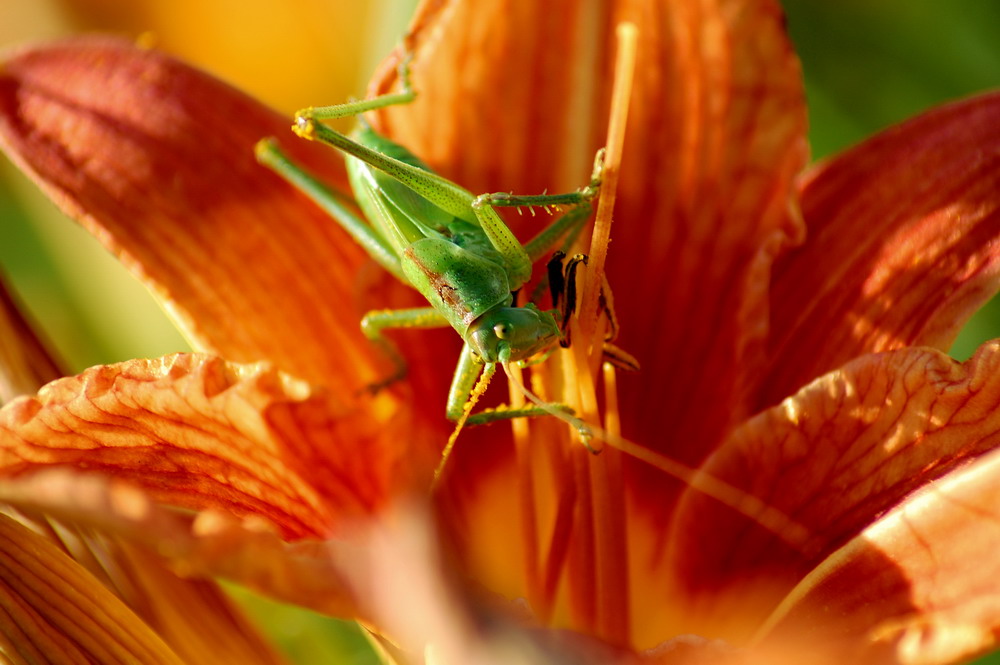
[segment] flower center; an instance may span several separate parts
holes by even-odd
[[[574,430],[553,419],[520,419],[512,423],[518,459],[519,485],[528,599],[540,620],[547,623],[557,614],[567,613],[570,625],[617,644],[630,643],[627,525],[620,450],[598,444],[599,455],[589,453]],[[601,188],[587,266],[580,276],[578,315],[570,320],[571,347],[531,371],[532,389],[552,401],[568,405],[587,424],[613,438],[620,438],[614,366],[604,361],[604,338],[608,320],[599,304],[604,279],[604,270],[635,59],[636,31],[633,25],[619,26],[619,46]],[[512,405],[523,403],[523,394],[511,386]],[[598,400],[598,385],[603,383],[603,413]],[[565,595],[556,597],[562,583]]]

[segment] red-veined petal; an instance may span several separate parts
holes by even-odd
[[[379,378],[382,370],[358,328],[360,313],[370,305],[355,301],[357,271],[364,261],[363,252],[323,213],[255,161],[253,147],[260,138],[276,135],[290,153],[331,182],[343,182],[341,160],[332,150],[297,139],[289,132],[290,121],[228,86],[165,55],[109,38],[84,38],[46,47],[24,50],[7,58],[0,74],[0,144],[68,214],[78,219],[157,293],[199,347],[245,363],[268,359],[284,370],[330,387],[346,402],[358,388]]]
[[[406,475],[419,466],[419,459],[406,459],[408,411],[394,409],[392,398],[370,400],[364,409],[343,412],[327,395],[266,366],[230,364],[213,357],[183,354],[156,360],[140,360],[93,368],[78,376],[51,382],[34,398],[20,398],[0,411],[0,472],[8,477],[56,466],[106,473],[134,482],[161,502],[197,509],[212,506],[243,515],[261,515],[280,527],[287,537],[327,535],[342,519],[372,512],[392,494],[406,487]]]
[[[693,490],[688,491],[668,539],[679,596],[688,600],[676,603],[677,620],[692,623],[694,631],[705,622],[720,631],[731,622],[749,630],[804,574],[915,490],[928,485],[1000,444],[1000,343],[991,342],[963,365],[931,349],[909,349],[865,356],[812,383],[795,395],[751,420],[735,432],[703,468],[705,472],[733,484],[806,527],[810,536],[796,548],[781,542],[776,535]]]
[[[830,662],[926,664],[961,663],[996,648],[1000,635],[1000,559],[995,555],[1000,541],[1000,457],[994,452],[970,465],[962,467],[929,486],[883,517],[834,554],[796,588],[783,605],[763,640],[802,645],[829,654]]]
[[[707,454],[731,425],[747,414],[740,401],[747,376],[753,375],[767,330],[767,285],[771,260],[780,247],[802,232],[789,211],[793,177],[805,162],[805,115],[799,67],[784,32],[781,10],[770,0],[717,0],[701,3],[667,3],[644,0],[594,3],[562,2],[557,6],[527,4],[512,11],[509,2],[425,2],[412,27],[413,79],[418,101],[382,115],[385,130],[473,191],[516,191],[520,193],[574,189],[585,183],[595,147],[603,141],[615,23],[628,20],[640,26],[638,61],[608,269],[622,325],[621,345],[639,358],[644,370],[638,379],[622,378],[625,432],[650,445],[691,461]],[[526,236],[546,220],[515,218],[514,225]],[[372,89],[390,88],[392,59]],[[663,437],[666,421],[674,437]]]
[[[865,353],[926,344],[946,351],[967,319],[1000,288],[1000,94],[994,93],[947,105],[892,128],[807,173],[802,186],[802,210],[808,225],[809,241],[777,262],[772,287],[771,367],[761,377],[761,406],[772,405],[815,377]]]

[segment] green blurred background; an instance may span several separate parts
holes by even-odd
[[[88,31],[112,32],[132,36],[151,32],[159,46],[217,74],[287,112],[312,104],[334,102],[362,93],[369,74],[402,33],[416,0],[255,0],[4,0],[0,13],[0,47]],[[789,30],[802,59],[811,114],[810,137],[815,158],[831,154],[935,104],[994,87],[1000,83],[1000,2],[993,0],[785,0]],[[65,219],[7,162],[0,157],[0,268],[71,369],[182,350],[187,346],[144,290],[86,234]],[[341,624],[236,592],[296,662],[374,662],[359,635]],[[974,318],[957,342],[952,354],[964,359],[983,341],[1000,335],[1000,309],[995,302]],[[1000,663],[1000,656],[980,661]]]

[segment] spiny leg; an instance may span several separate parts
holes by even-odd
[[[564,338],[559,344],[567,349],[571,344],[569,319],[576,310],[577,299],[576,280],[577,269],[580,264],[587,265],[588,257],[583,254],[576,254],[567,261],[565,266],[564,287],[561,328],[564,333]]]
[[[388,377],[367,387],[371,392],[375,392],[391,384],[404,378],[407,372],[407,362],[394,343],[382,334],[384,330],[406,328],[438,328],[450,326],[444,317],[431,307],[409,309],[371,311],[364,316],[361,322],[362,331],[371,342],[378,347],[393,364],[394,370]]]
[[[599,150],[595,158],[595,164],[590,181],[586,187],[575,192],[560,194],[519,195],[503,192],[478,195],[472,202],[472,209],[479,223],[495,248],[503,257],[508,271],[511,289],[516,290],[530,278],[532,265],[568,231],[582,224],[590,214],[590,203],[599,193],[604,150]],[[520,244],[496,211],[496,207],[540,207],[548,209],[566,205],[577,207],[559,219],[524,246]]]

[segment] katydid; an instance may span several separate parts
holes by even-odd
[[[523,196],[501,193],[477,195],[435,173],[407,149],[376,133],[362,118],[357,129],[349,136],[336,131],[319,121],[359,115],[367,111],[410,102],[416,97],[409,81],[408,60],[404,59],[400,67],[401,92],[339,105],[304,109],[296,114],[293,129],[299,136],[324,143],[345,153],[349,178],[357,204],[368,220],[359,217],[334,193],[288,159],[270,138],[257,145],[257,159],[304,192],[328,212],[381,266],[422,293],[431,307],[369,312],[360,323],[365,334],[394,363],[394,373],[371,388],[379,389],[405,376],[406,361],[382,331],[392,328],[452,326],[465,341],[448,396],[446,417],[474,424],[569,410],[557,404],[486,410],[472,415],[464,413],[481,372],[487,381],[498,363],[505,366],[547,353],[565,338],[553,310],[543,311],[533,303],[515,307],[513,294],[529,280],[533,265],[565,237],[576,232],[591,214],[591,202],[599,192],[602,152],[598,152],[590,182],[580,190],[568,194]],[[566,206],[570,209],[523,246],[502,220],[495,207],[541,207],[550,211]]]
[[[393,328],[428,328],[452,326],[465,341],[448,396],[446,417],[460,423],[446,446],[434,478],[438,478],[461,424],[479,424],[520,417],[553,415],[575,427],[586,447],[592,435],[690,485],[755,520],[797,547],[805,538],[805,529],[753,496],[576,417],[565,405],[543,403],[521,386],[532,405],[517,408],[503,407],[469,415],[469,410],[497,366],[533,360],[569,342],[567,322],[575,306],[575,272],[587,258],[579,253],[562,265],[563,253],[558,250],[549,265],[548,279],[556,309],[544,311],[532,303],[516,307],[513,294],[530,279],[533,263],[577,233],[588,219],[601,184],[603,150],[597,152],[590,181],[578,191],[565,194],[524,196],[501,193],[476,195],[437,174],[405,148],[376,133],[362,119],[352,135],[341,134],[320,122],[410,102],[416,97],[409,83],[408,61],[404,58],[400,67],[401,92],[334,106],[311,108],[297,112],[293,128],[299,136],[325,143],[345,153],[349,179],[358,205],[366,218],[357,215],[341,193],[332,191],[291,161],[270,138],[261,140],[256,149],[258,161],[298,188],[329,213],[377,263],[403,282],[415,287],[428,301],[429,307],[368,312],[360,324],[365,334],[395,365],[393,374],[369,388],[378,390],[405,376],[406,361],[382,331]],[[522,246],[494,208],[513,207],[570,208]],[[604,360],[622,368],[638,369],[636,360],[608,342],[617,327],[609,288],[604,283],[598,300],[612,331],[603,348]]]

